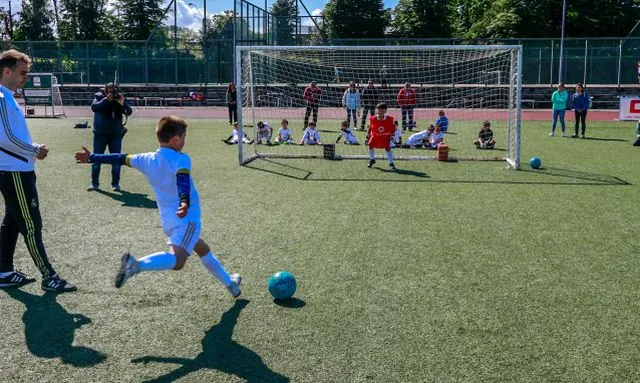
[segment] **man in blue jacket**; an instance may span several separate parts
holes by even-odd
[[[126,131],[123,124],[123,115],[128,116],[132,114],[132,109],[125,97],[119,93],[117,86],[113,83],[107,83],[103,91],[96,93],[91,108],[94,113],[93,128],[93,152],[97,154],[104,154],[108,146],[109,153],[121,153],[122,143],[122,139]],[[90,191],[97,190],[99,186],[100,164],[92,163],[91,182],[87,190]],[[112,180],[111,185],[113,191],[121,191],[120,184],[120,171],[121,166],[117,164],[112,164]]]

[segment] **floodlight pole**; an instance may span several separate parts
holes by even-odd
[[[563,67],[563,59],[564,39],[565,33],[566,11],[566,0],[563,0],[562,17],[561,37],[560,44],[559,64],[558,77],[558,83],[562,83]]]
[[[208,70],[208,51],[207,46],[208,48],[207,39],[207,0],[204,0],[203,25],[203,37],[204,59],[205,64],[204,77],[204,85],[203,94],[206,101],[207,95]]]

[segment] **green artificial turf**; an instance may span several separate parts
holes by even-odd
[[[109,191],[110,169],[102,167],[102,192],[86,192],[91,168],[74,163],[73,152],[91,143],[91,131],[72,129],[73,120],[29,120],[32,138],[51,147],[49,157],[36,165],[46,248],[59,274],[78,285],[79,292],[57,296],[40,292],[39,282],[17,289],[0,291],[2,355],[0,362],[0,381],[36,382],[63,381],[88,382],[161,381],[218,382],[626,382],[639,380],[640,216],[640,149],[631,145],[635,135],[633,123],[590,122],[587,139],[548,138],[548,123],[524,122],[522,140],[523,169],[515,172],[499,162],[398,161],[399,172],[389,172],[384,159],[368,170],[365,160],[326,161],[322,160],[258,159],[243,167],[238,165],[236,148],[219,142],[229,134],[229,126],[220,121],[191,120],[185,150],[192,156],[194,178],[202,204],[202,235],[228,270],[243,274],[242,299],[234,301],[223,287],[207,273],[194,256],[182,270],[137,275],[118,291],[112,285],[121,254],[128,251],[138,257],[166,249],[153,194],[144,177],[131,168],[122,169],[122,194]],[[297,276],[298,288],[294,302],[275,304],[265,288],[269,275],[286,269]],[[153,120],[130,120],[124,152],[150,151],[156,149]],[[32,275],[38,274],[21,240],[16,251],[16,267]],[[533,171],[526,164],[533,155],[542,158],[543,169]],[[462,149],[462,140],[451,149]]]

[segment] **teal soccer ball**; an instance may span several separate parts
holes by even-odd
[[[292,297],[296,290],[297,284],[294,275],[289,272],[285,271],[281,271],[274,274],[269,278],[268,283],[268,289],[273,298],[277,300],[286,300]]]
[[[530,159],[529,163],[531,168],[534,169],[538,169],[541,167],[542,163],[541,159],[538,157],[534,157]]]

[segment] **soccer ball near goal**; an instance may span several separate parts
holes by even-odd
[[[296,290],[297,285],[296,280],[293,274],[289,272],[285,271],[281,271],[274,274],[269,278],[268,283],[268,289],[273,298],[277,300],[286,300],[292,297]]]
[[[530,159],[529,163],[531,168],[534,169],[538,169],[541,167],[542,163],[540,158],[538,157],[534,157]]]

